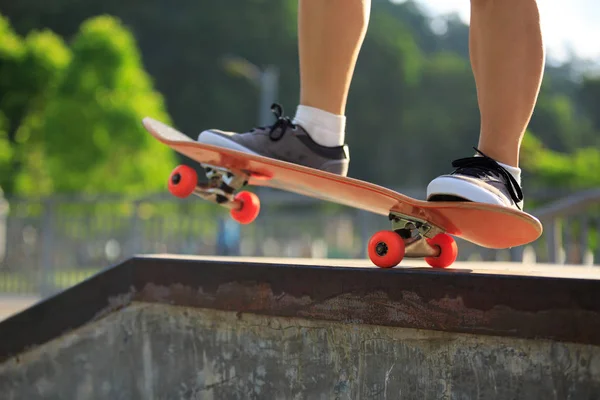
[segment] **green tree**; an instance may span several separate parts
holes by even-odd
[[[0,175],[1,179],[0,184],[0,192],[2,189],[2,181],[8,182],[11,169],[10,167],[13,156],[13,147],[10,143],[8,139],[8,120],[0,110]]]
[[[393,16],[378,9],[372,12],[371,25],[359,57],[349,96],[347,109],[348,121],[348,141],[350,145],[351,157],[350,174],[355,177],[393,186],[406,184],[410,177],[402,172],[404,156],[411,151],[406,147],[406,141],[410,140],[411,132],[403,130],[405,118],[404,111],[413,100],[412,95],[420,83],[423,57],[410,30],[395,20]]]
[[[595,107],[600,101],[600,79],[584,75],[582,80],[571,80],[570,88],[566,83],[571,70],[569,64],[558,68],[560,75],[544,82],[535,112],[530,125],[531,133],[526,136],[522,146],[522,161],[524,169],[533,179],[533,186],[541,186],[572,189],[574,190],[600,186],[600,126],[600,122]],[[578,64],[578,59],[571,62]]]
[[[22,81],[30,81],[29,94],[41,87],[41,82],[50,82],[26,108],[26,112],[14,134],[13,146],[20,159],[21,167],[8,177],[15,179],[10,186],[14,192],[24,194],[39,194],[78,192],[98,193],[107,192],[131,193],[149,191],[164,187],[164,181],[174,162],[173,152],[152,138],[141,126],[143,116],[150,116],[169,123],[161,95],[154,91],[149,76],[145,73],[132,35],[114,17],[102,16],[86,21],[74,39],[70,49],[61,47],[57,38],[48,32],[41,34],[30,34],[25,42],[29,57],[22,57]],[[28,87],[19,85],[13,90],[18,94]],[[59,77],[49,81],[47,77]]]
[[[522,165],[529,175],[536,177],[532,186],[574,189],[584,189],[600,186],[600,152],[597,147],[587,147],[579,148],[571,153],[566,153],[550,150],[535,136],[530,133],[525,136],[522,147]]]
[[[0,15],[0,85],[0,91],[3,95],[0,101],[0,150],[0,163],[7,172],[0,175],[0,185],[6,192],[11,193],[14,189],[15,178],[21,171],[23,160],[37,151],[27,146],[28,138],[19,131],[28,116],[40,111],[46,104],[61,77],[70,57],[69,52],[60,38],[48,30],[34,31],[22,38],[13,32],[7,19]]]
[[[472,147],[477,145],[480,125],[475,85],[469,62],[451,52],[440,52],[432,55],[424,62],[422,76],[419,85],[410,92],[412,100],[403,113],[402,138],[398,144],[399,164],[401,168],[398,172],[406,171],[404,179],[412,186],[417,186],[440,174],[446,173],[452,168],[451,161],[457,158],[471,156],[474,152]]]
[[[598,111],[598,104],[600,104],[600,77],[596,76],[584,76],[577,94],[577,99],[586,115],[590,118],[595,130],[600,133],[600,114]],[[596,135],[597,139],[600,135]],[[600,141],[596,142],[600,145]]]
[[[281,70],[279,100],[291,114],[297,104],[299,88],[296,19],[297,0],[274,2],[268,0],[203,2],[182,0],[174,7],[171,3],[159,0],[136,2],[82,0],[78,1],[0,0],[0,8],[10,16],[18,33],[47,27],[69,40],[76,34],[82,21],[102,13],[109,13],[121,19],[135,33],[148,70],[156,82],[156,87],[166,98],[170,113],[180,129],[192,135],[203,129],[214,127],[231,130],[247,129],[257,121],[257,87],[245,79],[228,74],[221,59],[227,54],[241,56],[260,66],[275,64]],[[471,146],[476,144],[479,122],[475,89],[468,57],[468,26],[455,16],[448,16],[440,29],[431,29],[432,21],[414,1],[399,3],[386,0],[375,0],[369,30],[360,55],[348,102],[348,141],[351,147],[351,176],[393,186],[423,186],[437,174],[447,172],[452,159],[472,154]],[[593,163],[593,155],[579,149],[599,147],[600,125],[595,106],[600,100],[592,77],[580,82],[581,71],[587,68],[581,60],[573,59],[559,66],[547,64],[542,92],[530,126],[531,134],[543,144],[543,149],[573,161],[587,157]],[[526,186],[531,187],[535,181],[558,184],[544,179],[544,163],[539,162],[531,171]]]

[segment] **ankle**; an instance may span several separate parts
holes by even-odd
[[[303,127],[314,141],[323,146],[333,147],[343,145],[345,138],[345,131],[346,117],[343,115],[338,115],[316,108],[303,105],[299,105],[294,118],[293,123]]]
[[[502,167],[508,171],[513,177],[517,182],[520,186],[521,184],[521,170],[519,167],[500,162],[492,158],[493,159]],[[475,156],[478,157],[482,157],[482,155],[476,152]]]
[[[498,164],[509,172],[517,182],[520,186],[521,184],[521,170],[520,168],[497,162]]]

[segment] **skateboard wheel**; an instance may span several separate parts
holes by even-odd
[[[436,246],[440,248],[440,254],[436,257],[426,257],[425,260],[429,265],[435,268],[445,268],[451,265],[456,260],[458,253],[458,248],[456,243],[452,236],[442,233],[435,235],[432,239],[427,239],[428,244],[432,246]]]
[[[258,215],[260,211],[260,203],[259,199],[257,195],[251,192],[246,191],[242,191],[235,196],[235,200],[240,201],[242,205],[240,209],[236,210],[231,210],[231,215],[233,219],[241,224],[249,224],[255,220]]]
[[[197,172],[191,167],[184,165],[180,165],[172,171],[169,180],[168,187],[170,192],[175,196],[181,198],[185,198],[192,194],[198,182]]]
[[[405,245],[403,239],[395,231],[379,231],[372,236],[368,244],[368,252],[370,260],[377,266],[383,268],[392,268],[399,264],[402,260],[405,254]]]

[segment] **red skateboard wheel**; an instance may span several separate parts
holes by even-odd
[[[178,165],[172,172],[169,178],[168,189],[175,196],[181,198],[185,198],[192,194],[198,182],[197,172],[192,168],[186,165]]]
[[[457,257],[458,253],[458,248],[456,243],[452,236],[442,233],[441,233],[430,239],[426,239],[429,245],[434,246],[438,246],[440,249],[440,254],[436,257],[426,257],[425,260],[429,265],[435,268],[445,268],[453,264]]]
[[[368,252],[370,260],[377,266],[383,268],[392,268],[399,264],[402,260],[405,254],[405,247],[404,242],[400,236],[396,232],[384,230],[375,233],[368,242]]]
[[[242,191],[235,196],[235,200],[240,201],[242,206],[239,210],[232,209],[230,213],[233,219],[241,224],[249,224],[253,222],[259,214],[260,210],[260,203],[259,199],[257,195],[251,192],[246,191]]]

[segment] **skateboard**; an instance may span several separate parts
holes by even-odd
[[[414,199],[379,185],[287,162],[210,145],[201,144],[162,122],[147,117],[143,119],[143,126],[155,138],[179,153],[199,163],[206,171],[207,183],[199,183],[196,171],[185,165],[176,166],[168,179],[168,188],[172,195],[183,198],[194,195],[229,209],[232,218],[242,224],[253,223],[260,211],[260,202],[255,193],[242,189],[247,186],[269,187],[319,199],[363,210],[387,217],[391,223],[391,229],[375,232],[367,243],[369,259],[378,267],[391,268],[399,264],[403,258],[424,258],[429,265],[436,268],[447,268],[457,259],[458,249],[453,235],[485,248],[502,249],[523,245],[536,240],[542,233],[542,225],[538,219],[524,212],[494,205],[469,202],[430,202]]]

